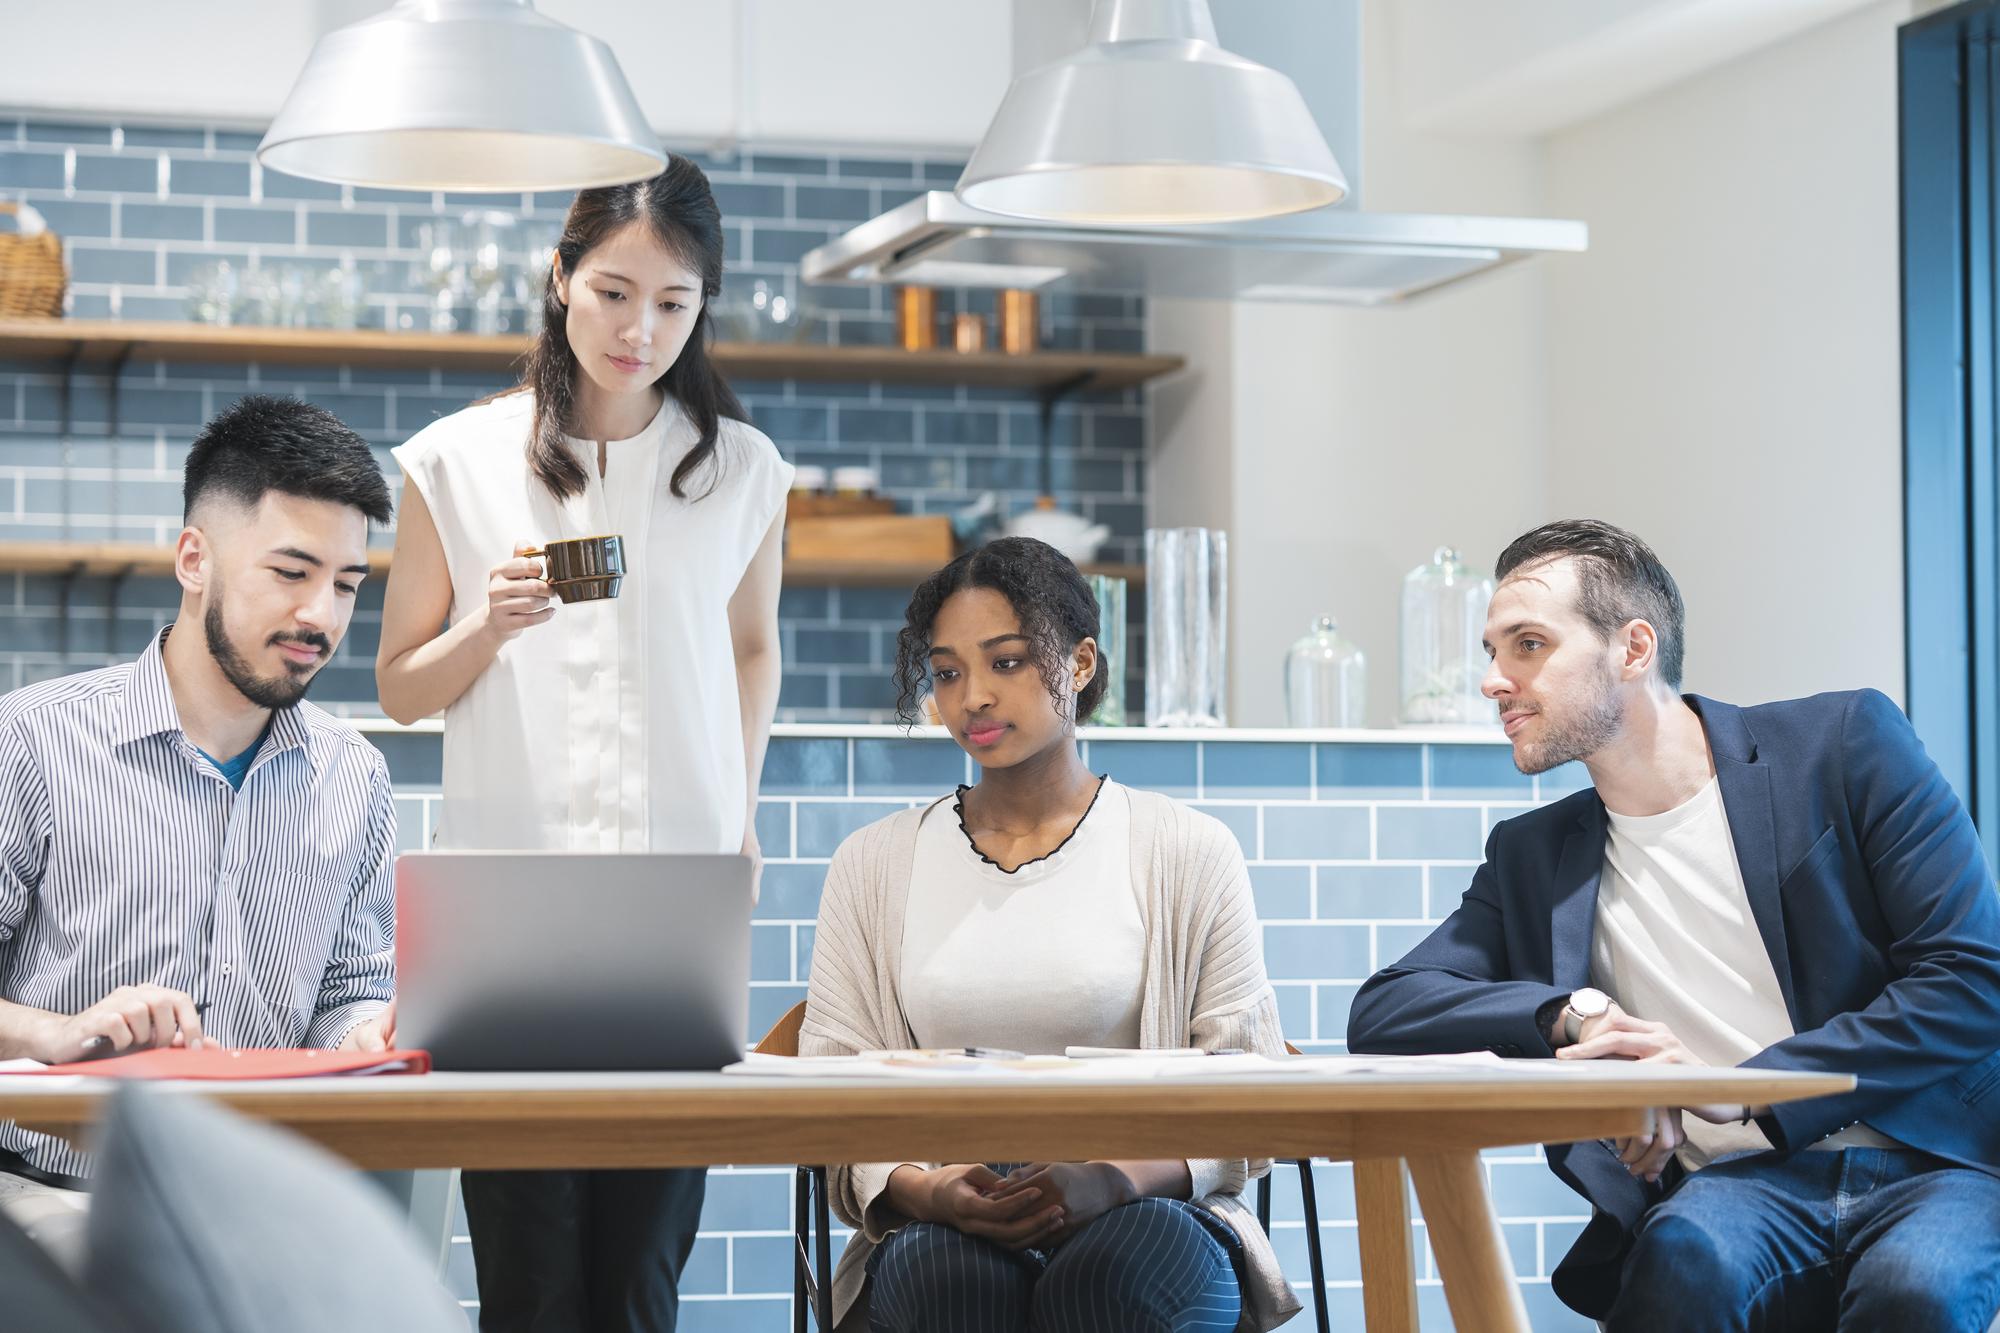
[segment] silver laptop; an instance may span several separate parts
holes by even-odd
[[[749,993],[750,861],[739,855],[569,854],[527,852],[413,852],[397,857],[398,1046],[428,1050],[440,1070],[716,1070],[743,1057]]]

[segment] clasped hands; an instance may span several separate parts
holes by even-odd
[[[1615,1059],[1690,1065],[1704,1065],[1664,1023],[1649,1021],[1624,1012],[1615,1002],[1603,1014],[1584,1021],[1576,1043],[1555,1050],[1559,1060]],[[1649,1182],[1657,1181],[1676,1150],[1687,1141],[1681,1118],[1684,1110],[1709,1123],[1733,1123],[1760,1110],[1739,1104],[1714,1104],[1698,1106],[1654,1108],[1651,1131],[1612,1140],[1620,1161],[1633,1176]]]
[[[1112,1209],[1140,1197],[1133,1180],[1113,1162],[1026,1163],[1003,1176],[980,1164],[956,1164],[925,1170],[910,1166],[899,1167],[890,1180],[891,1202],[908,1217],[950,1226],[965,1234],[984,1237],[1012,1251],[1050,1246]]]

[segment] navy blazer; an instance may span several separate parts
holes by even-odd
[[[1744,1061],[1746,1067],[1853,1073],[1855,1092],[1776,1106],[1759,1123],[1778,1150],[1798,1150],[1861,1120],[1915,1148],[2000,1176],[2000,1172],[2000,897],[1971,819],[1897,707],[1878,691],[1864,690],[1743,708],[1688,695],[1706,732],[1751,909],[1796,1033]],[[1590,982],[1590,949],[1607,833],[1605,808],[1592,789],[1496,825],[1462,904],[1424,942],[1363,985],[1352,1004],[1347,1041],[1355,1053],[1423,1053],[1488,1049],[1507,1056],[1553,1056],[1536,1010]],[[1603,1143],[1548,1146],[1550,1168],[1594,1205],[1594,1218],[1552,1277],[1558,1296],[1583,1314],[1600,1315],[1610,1308],[1633,1229],[1664,1188],[1633,1180]]]

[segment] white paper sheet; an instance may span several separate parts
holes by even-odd
[[[923,1080],[972,1077],[1020,1082],[1059,1081],[1129,1081],[1236,1076],[1254,1079],[1388,1073],[1404,1076],[1463,1074],[1468,1071],[1492,1071],[1530,1063],[1549,1064],[1554,1062],[1505,1061],[1487,1051],[1449,1055],[1388,1057],[1347,1055],[1278,1057],[1250,1054],[1192,1057],[1176,1055],[1152,1057],[1125,1055],[1087,1060],[1044,1055],[1019,1061],[973,1058],[882,1059],[867,1057],[791,1057],[751,1054],[745,1061],[725,1068],[724,1073],[762,1076]]]

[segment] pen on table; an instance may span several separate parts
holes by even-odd
[[[114,1041],[109,1035],[97,1034],[85,1039],[81,1044],[81,1048],[75,1062],[85,1062],[108,1057],[117,1053]],[[197,1015],[205,1014],[210,1006],[205,1000],[195,1005]]]
[[[84,1040],[75,1062],[84,1062],[106,1057],[115,1053],[115,1045],[111,1037],[103,1035],[95,1035]]]
[[[861,1053],[861,1058],[873,1060],[948,1059],[961,1058],[1001,1060],[1022,1060],[1027,1058],[1023,1052],[1008,1049],[968,1046],[952,1048],[921,1048],[901,1050],[874,1050]]]
[[[1246,1053],[1242,1048],[1218,1048],[1213,1050],[1200,1048],[1110,1048],[1072,1045],[1065,1048],[1065,1056],[1078,1059],[1121,1058],[1172,1058],[1206,1056],[1241,1055]]]

